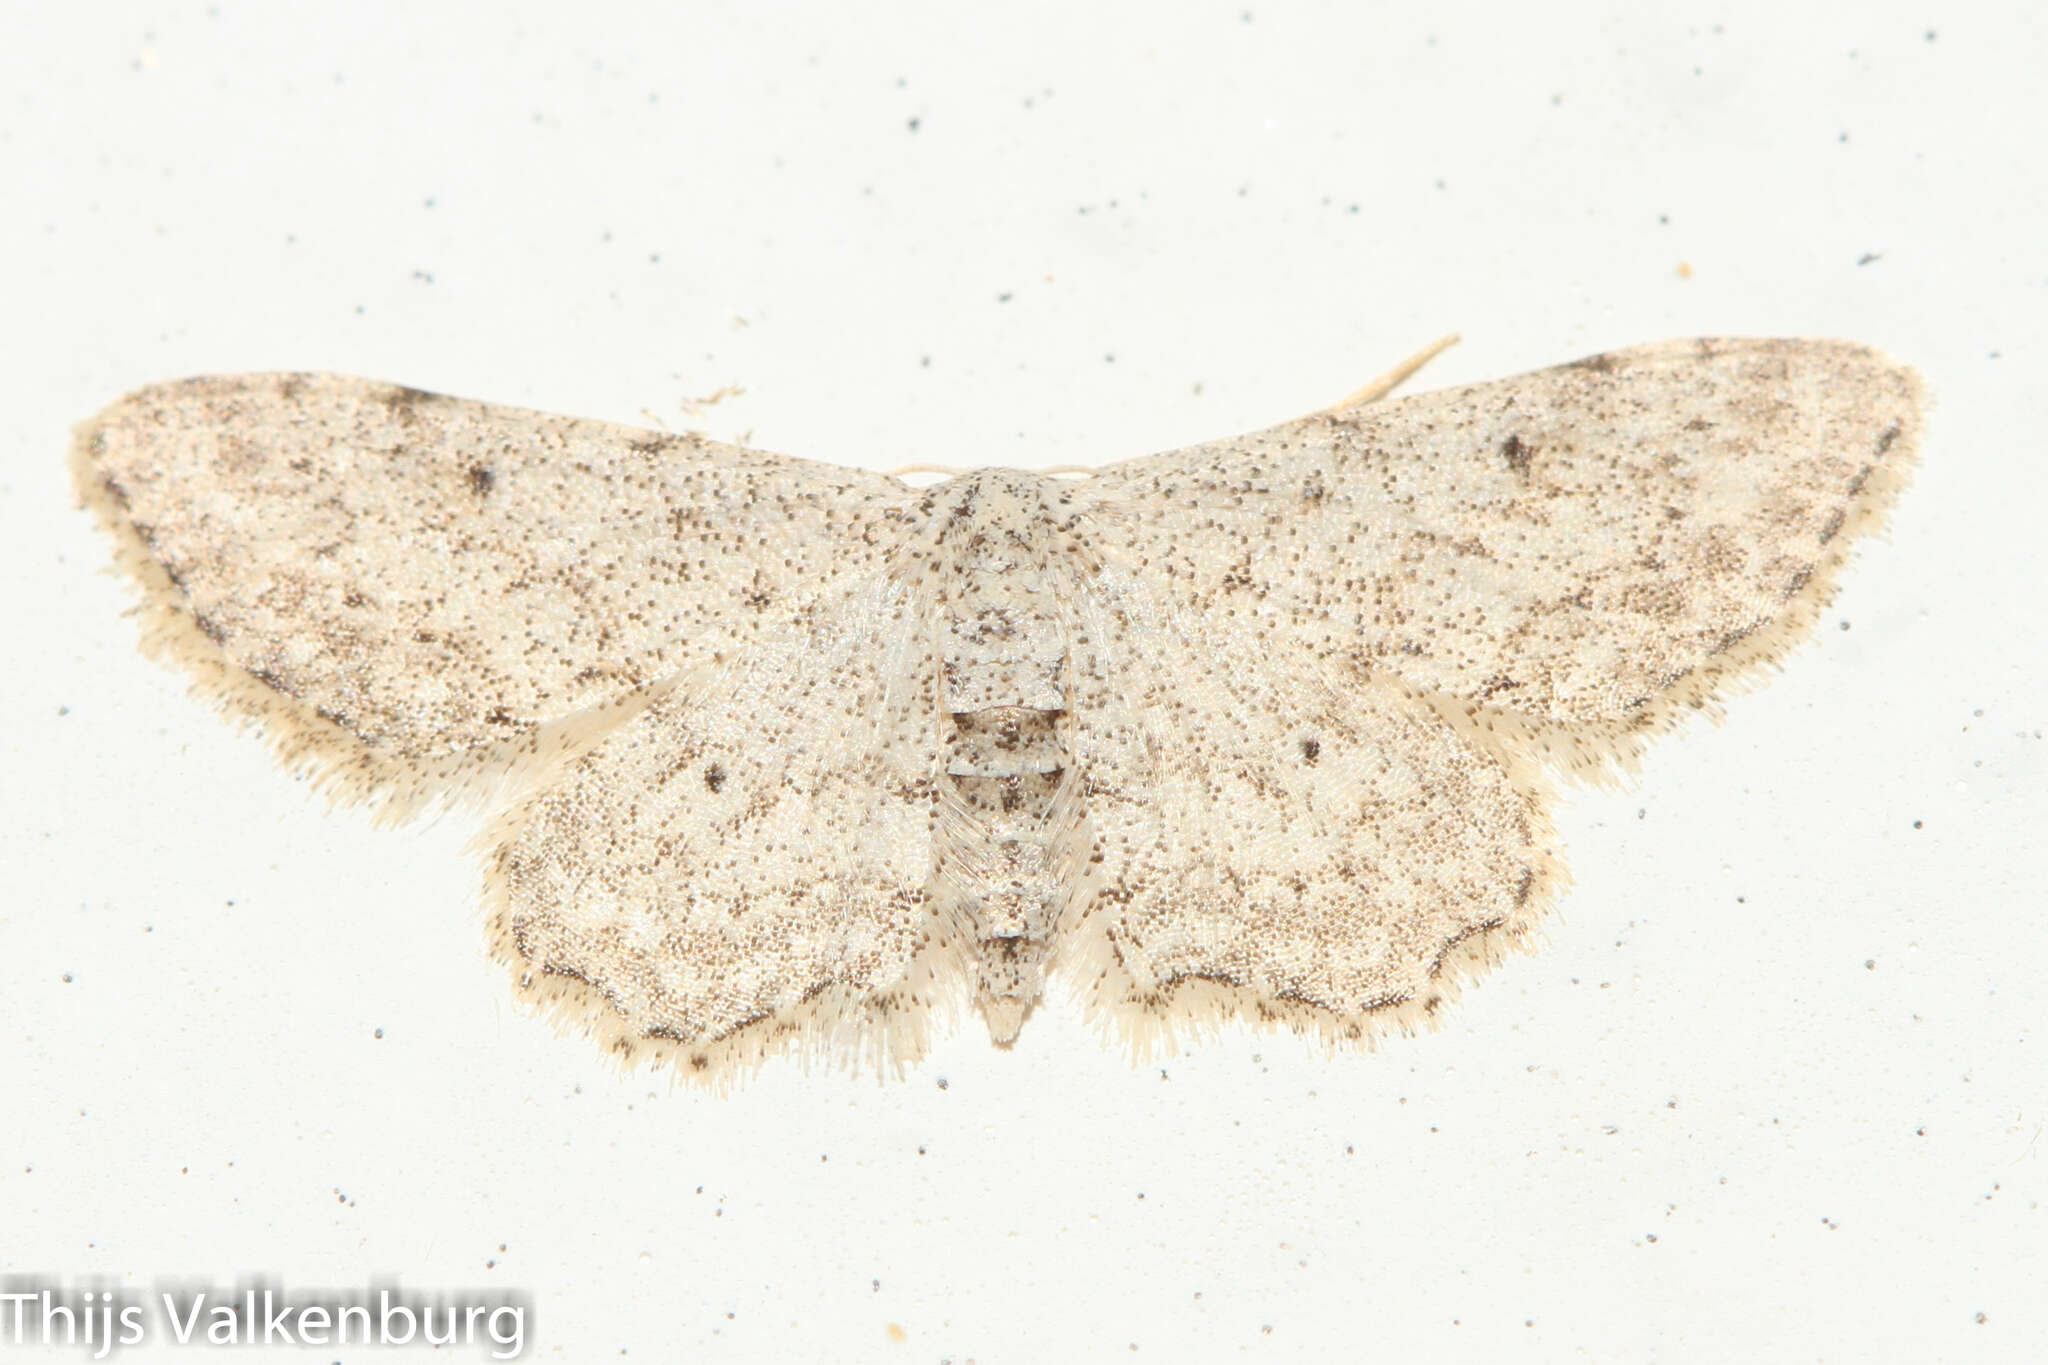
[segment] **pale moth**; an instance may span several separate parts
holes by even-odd
[[[132,393],[79,428],[75,480],[142,586],[146,641],[335,795],[400,818],[443,799],[484,804],[489,932],[522,997],[627,1059],[652,1057],[718,1080],[788,1048],[891,1068],[922,1053],[935,1016],[972,1000],[997,1044],[1012,1041],[1055,972],[1097,1018],[1141,1050],[1230,1017],[1356,1042],[1430,1019],[1461,981],[1522,948],[1565,879],[1548,817],[1552,775],[1596,775],[1632,764],[1645,740],[1775,660],[1812,627],[1854,539],[1877,526],[1915,461],[1922,401],[1914,373],[1858,345],[1829,340],[1696,340],[1646,345],[1496,382],[1375,403],[1407,370],[1329,410],[1257,432],[1099,468],[1084,480],[992,467],[930,485],[716,443],[314,374],[201,377]]]

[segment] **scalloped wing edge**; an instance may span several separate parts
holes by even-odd
[[[188,677],[190,692],[243,731],[255,729],[286,775],[308,781],[315,792],[336,806],[365,806],[379,825],[398,825],[436,808],[483,809],[530,789],[563,763],[664,695],[675,683],[669,678],[613,701],[533,728],[514,741],[450,753],[427,762],[380,751],[293,695],[273,688],[232,662],[200,626],[178,584],[151,551],[146,537],[127,513],[123,494],[95,463],[98,417],[75,427],[69,461],[75,494],[115,543],[111,572],[129,579],[137,596],[129,614],[139,616],[139,646],[144,655]]]
[[[1576,783],[1608,787],[1640,772],[1649,741],[1702,715],[1717,725],[1727,718],[1726,702],[1767,685],[1794,650],[1814,636],[1825,611],[1839,593],[1841,575],[1866,537],[1882,542],[1898,499],[1917,471],[1928,396],[1918,373],[1872,350],[1868,353],[1905,380],[1908,403],[1880,459],[1869,465],[1841,524],[1799,590],[1785,600],[1776,616],[1657,692],[1632,716],[1604,724],[1559,725],[1428,689],[1409,688],[1463,735],[1477,737],[1514,760],[1510,773],[1520,781],[1541,769]]]
[[[823,990],[797,1006],[755,1019],[713,1039],[687,1040],[650,1035],[635,1028],[596,985],[581,977],[538,969],[518,945],[504,864],[530,817],[531,799],[505,809],[469,845],[483,869],[482,901],[490,954],[511,977],[514,1000],[523,1014],[549,1022],[560,1036],[593,1041],[624,1075],[643,1066],[668,1072],[671,1085],[697,1084],[725,1094],[776,1058],[793,1058],[807,1071],[819,1065],[885,1080],[897,1078],[927,1054],[938,1031],[957,1027],[969,1009],[969,974],[951,960],[965,931],[925,906],[935,928],[925,949],[906,963],[902,980],[880,994],[839,985]]]

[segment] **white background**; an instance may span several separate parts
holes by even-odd
[[[11,5],[0,55],[0,1064],[0,1271],[147,1289],[162,1276],[524,1290],[535,1358],[577,1361],[2038,1360],[2047,1341],[2043,678],[2045,30],[2026,4],[1468,6],[1271,3],[912,5],[220,4]],[[1055,997],[1005,1053],[970,1019],[899,1083],[773,1065],[725,1098],[610,1070],[591,1046],[517,1014],[475,916],[466,818],[391,833],[324,807],[138,651],[105,540],[73,505],[62,464],[68,426],[135,385],[196,372],[319,367],[550,410],[681,427],[846,464],[1107,461],[1263,425],[1321,406],[1447,329],[1466,335],[1415,387],[1500,376],[1639,341],[1708,333],[1848,336],[1919,365],[1936,397],[1921,471],[1885,539],[1863,547],[1822,630],[1767,688],[1660,744],[1639,783],[1572,795],[1560,820],[1577,879],[1539,957],[1517,959],[1466,995],[1441,1031],[1352,1056],[1235,1029],[1166,1064],[1135,1069]],[[735,383],[747,392],[692,416],[685,401]]]

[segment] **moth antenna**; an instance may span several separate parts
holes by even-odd
[[[1437,356],[1460,341],[1459,333],[1450,333],[1424,347],[1384,374],[1321,411],[1334,412],[1371,403],[1385,397]]]

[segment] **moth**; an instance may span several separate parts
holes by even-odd
[[[1645,741],[1774,661],[1812,627],[1854,540],[1875,528],[1907,480],[1920,439],[1921,385],[1911,370],[1843,341],[1694,339],[1640,346],[1521,376],[1389,402],[1353,401],[1266,430],[1102,467],[1083,479],[988,467],[930,486],[739,447],[318,374],[203,377],[139,390],[78,428],[75,482],[141,588],[146,643],[335,796],[401,819],[439,801],[481,804],[489,934],[521,997],[618,1054],[717,1079],[786,1049],[890,1068],[918,1056],[939,1017],[972,1003],[998,1045],[1015,1040],[1052,973],[1063,976],[1094,1016],[1141,1050],[1234,1017],[1349,1043],[1428,1021],[1464,980],[1530,942],[1565,879],[1548,813],[1559,776],[1601,776],[1633,765]]]

